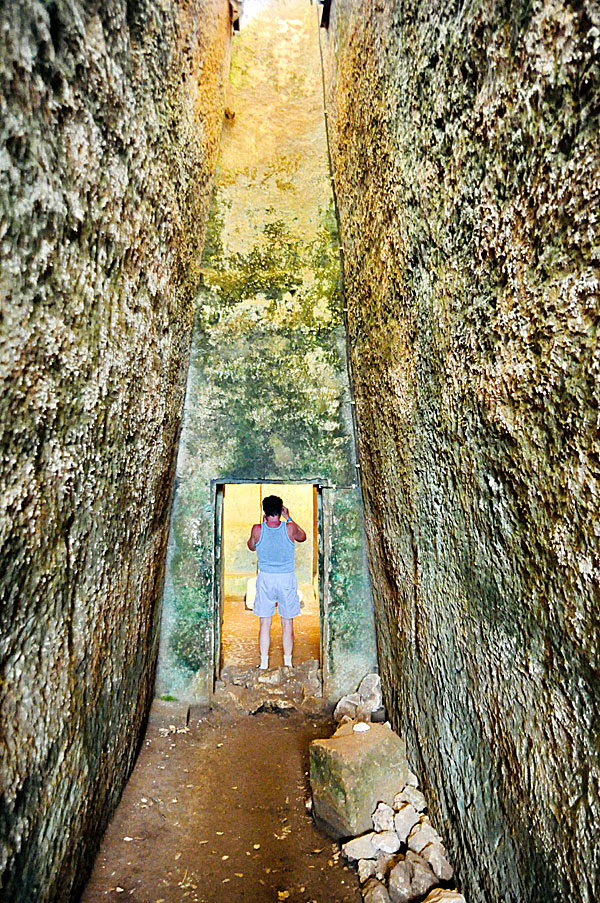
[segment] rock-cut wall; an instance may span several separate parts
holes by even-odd
[[[415,768],[427,777],[433,819],[450,843],[470,903],[524,903],[600,899],[599,794],[600,657],[598,606],[600,595],[600,366],[598,281],[600,176],[599,103],[600,20],[597,3],[550,0],[462,3],[427,0],[354,0],[332,5],[330,28],[322,34],[331,147],[345,258],[349,328],[382,676],[395,727],[405,731]]]
[[[152,692],[158,637],[158,616],[176,449],[182,411],[195,295],[211,182],[222,121],[223,89],[232,30],[227,0],[193,0],[156,3],[149,0],[15,0],[0,10],[0,296],[1,464],[0,505],[0,898],[13,903],[67,900],[76,895],[135,757]]]
[[[157,687],[159,693],[198,702],[210,700],[215,676],[226,662],[223,649],[231,641],[224,597],[243,599],[247,577],[256,571],[256,557],[245,545],[252,522],[262,517],[259,501],[248,494],[238,516],[246,522],[236,539],[227,515],[237,508],[232,490],[225,488],[224,550],[214,541],[218,504],[214,483],[246,482],[263,484],[305,482],[322,486],[320,572],[312,588],[305,586],[306,604],[298,624],[306,637],[313,587],[319,600],[324,696],[336,700],[374,667],[376,660],[373,611],[368,577],[344,344],[339,254],[323,117],[322,81],[315,9],[304,0],[264,0],[247,8],[234,43],[226,103],[230,114],[224,126],[195,319],[186,401],[177,469],[170,549],[165,586]],[[222,554],[223,575],[230,569],[240,579],[236,588],[214,580],[214,563]],[[248,632],[256,638],[256,618],[242,611]],[[257,639],[246,651],[249,665],[258,653]],[[216,615],[215,589],[222,596],[223,618]],[[232,562],[226,550],[236,547],[237,564]],[[299,518],[295,500],[289,507]]]

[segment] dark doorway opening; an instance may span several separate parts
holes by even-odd
[[[216,678],[227,665],[250,667],[258,664],[258,620],[252,611],[257,570],[256,555],[246,547],[252,524],[262,521],[262,499],[269,494],[280,495],[296,522],[307,532],[307,541],[296,546],[296,570],[301,598],[301,614],[294,620],[294,664],[313,659],[322,661],[322,511],[320,486],[314,483],[298,482],[234,482],[216,484],[215,563],[215,606],[216,610],[215,651]],[[273,668],[283,664],[280,620],[277,615],[273,619],[270,662]]]

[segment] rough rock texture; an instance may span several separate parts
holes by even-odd
[[[339,838],[356,836],[370,829],[372,814],[379,801],[391,802],[398,787],[403,785],[408,769],[406,758],[406,746],[403,740],[387,727],[374,723],[368,731],[313,741],[310,748],[310,777],[315,819],[330,835]],[[361,849],[354,858],[368,858]]]
[[[449,890],[440,888],[436,888],[429,893],[424,899],[423,903],[466,903],[464,896],[455,890]]]
[[[600,513],[598,227],[600,184],[599,100],[600,18],[597,3],[544,0],[463,4],[418,0],[333,3],[330,29],[322,36],[332,156],[345,256],[349,329],[384,696],[393,724],[419,754],[432,811],[448,839],[451,857],[469,901],[590,901],[600,896],[598,725],[600,696],[598,626]]]
[[[380,802],[373,813],[372,817],[372,821],[374,832],[394,830],[394,811],[392,807],[382,802]]]
[[[2,5],[0,65],[0,349],[2,474],[0,484],[0,868],[2,899],[17,903],[71,899],[81,886],[99,839],[131,768],[150,701],[158,636],[158,613],[176,447],[182,409],[196,282],[206,220],[208,196],[222,120],[222,87],[229,52],[230,16],[227,0],[152,3],[141,0],[42,2],[20,0]]]
[[[374,878],[369,878],[363,889],[363,900],[367,903],[389,903],[390,899],[385,885]]]
[[[400,810],[396,814],[394,818],[394,827],[403,844],[407,841],[410,832],[414,826],[420,822],[420,815],[411,804],[406,804],[401,806]]]
[[[352,839],[342,845],[342,852],[345,858],[351,861],[359,861],[369,859],[375,859],[377,855],[377,851],[372,842],[376,836],[374,832],[368,832]]]
[[[327,156],[316,12],[305,0],[270,0],[250,7],[234,44],[227,100],[230,116],[224,128],[202,271],[177,472],[177,482],[163,612],[158,680],[159,692],[206,702],[220,661],[222,620],[215,616],[214,560],[220,557],[219,543],[215,548],[215,516],[218,506],[213,481],[312,481],[322,484],[322,557],[322,657],[324,692],[329,701],[337,699],[376,666],[373,606],[369,584],[348,379],[341,294],[339,248]],[[247,533],[241,542],[240,571],[254,573],[257,557],[245,548]],[[247,530],[261,517],[259,504],[248,510]],[[256,664],[258,649],[255,645],[247,664]]]
[[[393,903],[414,903],[421,900],[437,882],[436,877],[428,864],[416,853],[409,851],[404,859],[391,870],[388,883],[389,895]]]

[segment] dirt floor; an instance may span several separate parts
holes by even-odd
[[[332,734],[331,722],[326,715],[310,716],[302,712],[243,714],[221,708],[193,717],[187,728],[179,704],[159,702],[153,711],[141,753],[124,795],[105,837],[91,877],[82,898],[82,903],[131,899],[140,903],[219,903],[288,901],[292,903],[358,903],[361,899],[356,871],[345,866],[337,845],[317,830],[304,806],[309,795],[308,750],[310,740]]]

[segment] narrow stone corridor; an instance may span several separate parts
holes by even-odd
[[[359,903],[361,897],[355,870],[348,867],[340,856],[339,846],[317,830],[304,805],[309,795],[308,770],[308,747],[310,740],[331,733],[330,719],[321,713],[309,718],[301,711],[244,715],[230,704],[199,715],[195,710],[186,726],[181,705],[156,702],[138,761],[104,840],[81,903],[131,900],[137,903],[219,903],[227,901],[249,903]]]
[[[360,900],[358,881],[306,814],[308,743],[333,732],[330,711],[339,698],[349,709],[335,736],[310,747],[316,818],[334,812],[339,837],[351,837],[366,903],[597,903],[600,899],[600,120],[600,7],[597,0],[85,0],[9,0],[0,9],[0,903],[87,903],[131,899],[143,903],[342,903]],[[245,540],[269,485],[313,531],[301,581],[312,625],[298,616],[296,670],[282,669],[276,621],[270,671],[257,673],[256,619],[241,605],[258,563]],[[329,765],[342,745],[361,756],[379,736],[401,766],[403,787],[350,822],[337,816],[348,786]],[[375,678],[382,724],[366,724],[363,675]],[[241,485],[251,487],[227,540],[227,502]]]

